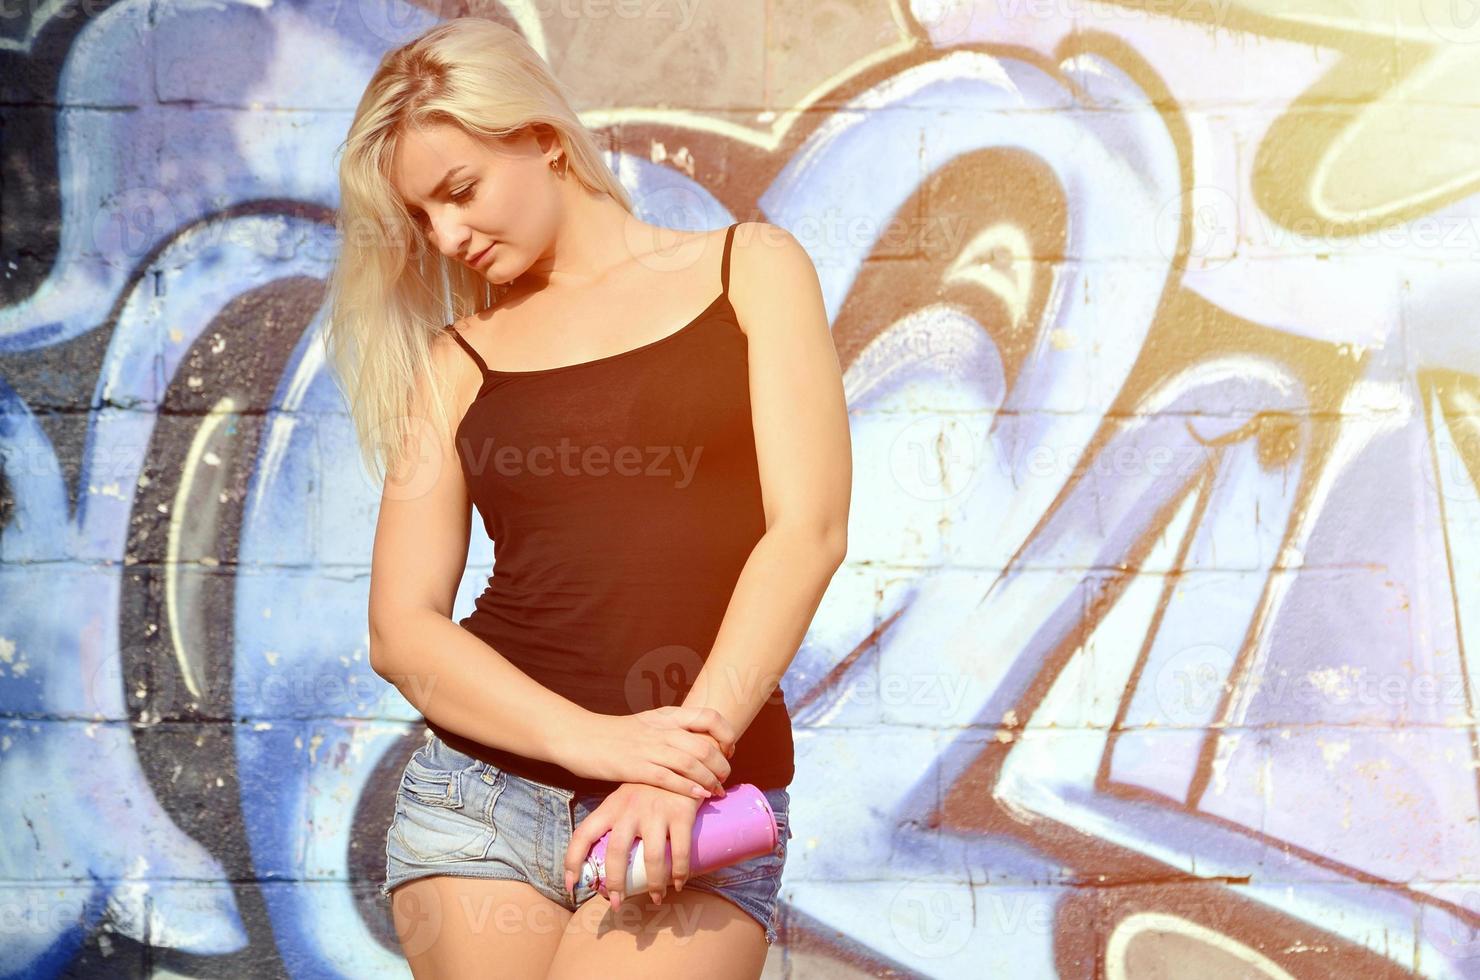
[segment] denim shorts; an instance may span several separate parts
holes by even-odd
[[[412,754],[403,771],[386,840],[386,876],[379,893],[386,897],[398,884],[436,874],[526,881],[548,898],[572,912],[599,892],[577,882],[574,901],[564,890],[564,857],[576,827],[601,803],[605,796],[576,793],[569,789],[528,779],[455,750],[428,728],[425,742]],[[768,945],[777,940],[779,890],[790,836],[788,790],[779,788],[763,790],[778,821],[778,844],[772,852],[689,878],[683,888],[717,894],[738,906],[762,924]]]

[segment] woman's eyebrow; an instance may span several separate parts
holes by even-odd
[[[458,164],[450,168],[435,187],[425,196],[429,199],[437,197],[443,191],[454,176],[465,167],[463,164]]]

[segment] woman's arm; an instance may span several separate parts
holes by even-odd
[[[589,712],[526,675],[489,645],[451,619],[454,598],[466,564],[471,523],[471,503],[452,439],[438,430],[429,405],[436,393],[419,385],[410,408],[419,443],[402,473],[388,475],[383,491],[373,546],[369,604],[370,660],[374,671],[394,684],[417,710],[436,724],[475,741],[529,757],[560,764],[572,748],[565,743]],[[458,406],[470,401],[478,379],[476,367],[445,334],[434,341],[431,360],[439,378],[453,378],[454,396],[446,408],[455,421]]]
[[[396,613],[396,622],[371,633],[372,669],[392,683],[422,715],[443,728],[484,744],[570,768],[574,747],[567,740],[587,722],[586,710],[542,685],[509,662],[492,647],[438,611],[409,609]]]
[[[682,706],[714,708],[742,735],[783,677],[801,644],[833,574],[844,560],[851,489],[851,442],[844,386],[815,268],[807,252],[788,231],[767,223],[748,223],[736,231],[731,282],[732,303],[748,339],[751,410],[767,528],[744,565],[711,651]]]

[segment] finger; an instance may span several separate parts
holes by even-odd
[[[654,904],[660,904],[667,889],[667,878],[666,857],[668,828],[660,818],[645,826],[642,834],[645,868],[647,879],[647,890]]]
[[[634,836],[634,830],[619,826],[613,828],[607,844],[606,857],[606,885],[609,901],[614,911],[619,909],[622,897],[626,890],[628,859]]]
[[[693,774],[714,796],[721,797],[725,796],[724,781],[730,770],[729,764],[725,760],[711,736],[684,730],[677,730],[669,735],[670,746],[684,758],[682,764],[685,772]]]
[[[690,818],[676,818],[670,823],[668,832],[670,840],[669,849],[671,853],[671,872],[675,890],[680,892],[690,873],[691,848],[694,820]]]
[[[710,730],[724,748],[727,757],[732,757],[739,737],[732,723],[718,712],[713,709],[705,709],[712,717],[712,722]]]
[[[693,752],[678,746],[670,744],[660,754],[661,761],[671,769],[688,777],[713,795],[723,795],[722,781],[699,759],[694,756]]]
[[[684,727],[697,731],[705,732],[712,735],[724,750],[727,757],[732,757],[735,744],[738,738],[731,723],[713,708],[697,708]]]
[[[574,828],[570,845],[565,853],[563,863],[567,881],[567,892],[573,892],[574,884],[579,881],[583,864],[595,842],[612,826],[607,812],[599,806]]]
[[[658,763],[651,763],[646,775],[641,782],[682,795],[689,796],[702,801],[710,798],[712,794],[709,790],[685,775]]]
[[[683,731],[678,734],[687,750],[696,756],[715,776],[721,788],[729,779],[733,768],[717,742],[709,735],[687,731]]]

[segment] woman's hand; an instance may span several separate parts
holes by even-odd
[[[701,801],[712,795],[724,796],[723,785],[729,778],[736,739],[733,726],[714,709],[664,706],[631,715],[586,714],[577,729],[572,731],[560,764],[577,776],[615,782],[642,783]]]
[[[628,855],[635,838],[643,840],[643,856],[647,877],[647,889],[654,902],[660,904],[670,882],[665,853],[671,840],[672,867],[671,879],[678,892],[689,876],[690,849],[697,811],[703,802],[690,796],[639,783],[625,783],[610,795],[575,828],[564,859],[567,892],[571,892],[573,883],[579,879],[582,865],[591,848],[606,830],[611,830],[606,849],[606,891],[613,910],[619,909],[628,874]]]

